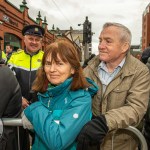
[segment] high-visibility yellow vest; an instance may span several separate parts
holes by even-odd
[[[36,72],[41,65],[42,59],[44,52],[41,50],[40,50],[33,55],[28,54],[26,51],[22,50],[21,50],[17,52],[14,52],[8,62],[8,65],[14,72],[20,85],[22,93],[22,96],[29,100],[31,99],[31,95],[29,93],[31,89],[31,87],[36,75]]]

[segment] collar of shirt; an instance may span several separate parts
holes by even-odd
[[[98,67],[98,73],[100,69],[102,69],[107,72],[108,72],[108,70],[105,62],[103,61],[101,61]],[[122,68],[125,62],[126,58],[126,56],[121,62],[114,70],[116,70],[118,68]]]
[[[99,65],[98,67],[98,71],[99,77],[102,83],[103,87],[103,94],[105,91],[107,86],[113,79],[116,75],[121,69],[123,66],[125,62],[125,58],[126,59],[125,57],[121,62],[114,70],[112,73],[109,73],[107,68],[105,62],[102,61]]]

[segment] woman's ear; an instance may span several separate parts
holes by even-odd
[[[71,74],[73,75],[75,73],[75,69],[73,68],[71,68]]]

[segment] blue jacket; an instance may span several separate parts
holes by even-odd
[[[32,104],[25,109],[24,112],[26,116],[33,126],[34,127],[35,135],[35,139],[34,143],[32,147],[32,150],[75,150],[76,148],[75,144],[76,146],[75,140],[77,136],[82,128],[91,118],[92,110],[91,111],[92,100],[91,96],[92,96],[97,93],[98,88],[96,84],[92,81],[88,79],[87,79],[93,86],[90,87],[86,90],[82,89],[75,91],[70,91],[69,89],[72,82],[72,78],[70,78],[60,85],[53,88],[48,88],[48,90],[44,93],[38,93],[38,97],[39,101]]]

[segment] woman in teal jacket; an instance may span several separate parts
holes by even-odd
[[[56,41],[48,46],[44,54],[42,62],[42,66],[39,70],[36,78],[33,85],[32,90],[38,92],[38,101],[34,103],[29,106],[24,110],[24,114],[22,119],[24,128],[32,129],[35,133],[35,139],[32,148],[34,150],[76,150],[76,144],[75,140],[80,131],[85,124],[90,120],[92,113],[91,107],[92,103],[91,97],[96,93],[98,89],[96,84],[92,80],[86,79],[83,75],[82,68],[80,64],[78,55],[77,51],[73,45],[69,42],[65,40],[61,39]]]

